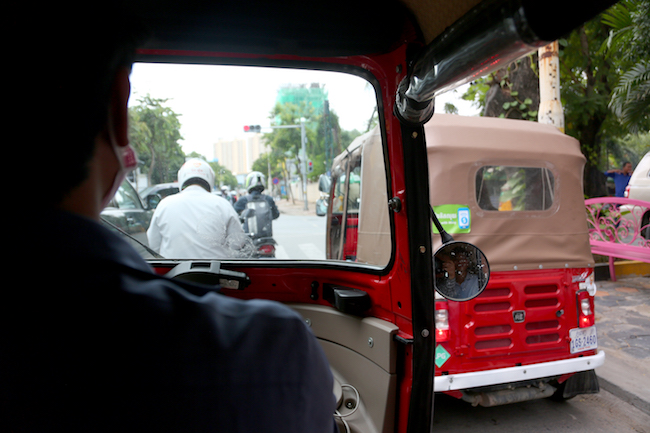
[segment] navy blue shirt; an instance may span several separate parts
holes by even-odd
[[[606,172],[605,175],[614,179],[615,187],[615,197],[624,197],[624,193],[627,186],[631,177],[631,174],[625,174],[613,172]]]
[[[336,428],[332,417],[335,407],[332,376],[322,349],[298,313],[278,303],[260,300],[243,301],[154,275],[149,267],[132,248],[96,222],[61,212],[39,218],[40,223],[25,231],[16,255],[10,266],[19,280],[3,291],[0,364],[0,418],[4,427],[13,432],[151,431],[156,432],[332,432]]]

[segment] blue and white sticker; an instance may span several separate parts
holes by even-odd
[[[457,215],[458,213],[458,219],[457,217],[458,225],[459,229],[463,230],[471,228],[470,227],[470,212],[469,208],[465,207],[461,207],[463,208],[458,208]]]

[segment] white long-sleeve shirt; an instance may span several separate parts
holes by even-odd
[[[243,231],[237,214],[230,203],[223,198],[208,192],[198,185],[191,185],[179,193],[167,197],[160,202],[153,215],[147,235],[150,248],[160,253],[163,257],[173,259],[216,259],[251,256],[252,248],[250,240]]]

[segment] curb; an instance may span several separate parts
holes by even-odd
[[[601,387],[610,393],[614,395],[620,399],[633,406],[645,413],[650,415],[650,403],[643,400],[634,394],[609,381],[605,379],[601,376],[597,376]]]
[[[638,261],[616,261],[614,265],[617,279],[628,277],[641,277],[650,275],[650,263]],[[594,272],[596,281],[611,280],[608,263],[595,263]]]

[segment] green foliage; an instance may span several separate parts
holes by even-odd
[[[586,23],[559,41],[560,49],[560,79],[562,103],[565,117],[565,132],[580,141],[581,149],[587,160],[585,187],[588,196],[601,195],[605,190],[597,173],[611,165],[605,156],[621,157],[635,154],[626,147],[629,143],[628,134],[647,131],[650,127],[650,41],[650,0],[622,0],[600,16]],[[496,80],[503,90],[508,87],[508,75],[494,73],[489,76],[475,81],[463,97],[474,102],[480,108],[485,108],[485,97],[490,86]],[[503,117],[507,117],[508,110],[524,110],[528,101],[510,93],[514,100],[502,104]],[[529,109],[529,119],[537,115]],[[614,165],[619,166],[621,161]]]
[[[650,0],[627,0],[616,4],[603,14],[602,22],[610,28],[609,36],[602,49],[607,54],[614,55],[623,50],[627,55],[620,59],[617,66],[623,72],[613,91],[609,107],[616,115],[626,129],[634,133],[643,130],[650,130],[650,45],[647,36],[650,31]]]
[[[260,157],[256,160],[254,162],[252,166],[252,171],[258,171],[268,176],[272,178],[274,177],[283,178],[282,167],[282,160],[278,156],[272,152],[268,152],[260,155]],[[269,176],[269,166],[271,171]]]
[[[356,131],[344,131],[340,129],[338,116],[334,111],[315,113],[313,107],[304,103],[298,104],[288,103],[276,105],[270,113],[270,117],[276,126],[287,125],[300,125],[300,118],[304,119],[307,140],[306,147],[307,159],[313,162],[313,172],[306,174],[310,180],[316,180],[322,174],[329,170],[329,165],[334,157],[343,151],[360,132]],[[289,174],[287,170],[287,160],[297,161],[301,154],[301,133],[300,128],[276,128],[270,133],[264,134],[264,139],[271,148],[270,153],[262,155],[253,163],[253,169],[268,174],[268,167],[270,162],[272,177],[287,177]],[[301,175],[301,164],[296,164],[297,174]],[[369,127],[373,124],[374,114],[369,121]]]
[[[517,89],[521,89],[521,85],[517,86],[514,81],[517,74],[523,66],[529,66],[535,76],[538,76],[536,64],[534,57],[532,54],[524,58],[517,60],[506,67],[491,73],[487,76],[474,81],[461,98],[472,101],[474,106],[481,109],[483,115],[494,115],[503,118],[513,118],[537,121],[537,104],[529,96],[531,95],[521,94]],[[494,86],[498,86],[502,94],[501,98],[506,98],[505,102],[499,102],[501,112],[497,114],[485,114],[488,102],[488,91]],[[521,83],[521,76],[519,80]]]
[[[515,99],[513,102],[506,102],[502,105],[504,112],[498,117],[505,118],[509,118],[512,111],[518,111],[521,117],[527,120],[536,121],[537,119],[538,111],[530,109],[533,102],[531,98],[526,98],[522,101],[519,97],[519,93],[515,91],[512,91],[508,94]]]
[[[635,133],[642,129],[646,129],[650,128],[650,60],[641,60],[622,75],[614,91],[609,105],[612,110],[619,118],[624,126],[631,132]]]
[[[471,83],[467,90],[461,97],[464,100],[471,101],[473,106],[483,111],[485,107],[486,101],[486,95],[490,87],[490,84],[493,79],[493,75],[488,75],[490,76],[480,78]]]
[[[503,185],[501,189],[500,202],[510,202],[511,206],[511,210],[520,211],[525,210],[526,185],[525,172],[524,168],[515,170],[511,169],[510,168],[506,182]]]
[[[138,100],[139,104],[129,108],[129,138],[143,164],[142,170],[147,176],[150,185],[174,181],[181,166],[186,159],[179,142],[182,138],[180,131],[181,124],[179,119],[179,115],[170,108],[165,106],[167,99],[157,99],[148,95]]]
[[[237,178],[233,174],[230,170],[216,162],[208,162],[213,169],[215,173],[215,180],[216,186],[228,186],[232,189],[237,188],[238,184]]]
[[[444,106],[444,112],[447,114],[456,114],[456,116],[459,112],[458,108],[453,104],[447,102]]]
[[[616,136],[622,133],[619,123],[608,108],[612,87],[618,76],[613,60],[599,49],[608,36],[608,30],[598,19],[594,19],[570,34],[564,43],[560,45],[561,94],[565,117],[566,133],[575,137],[581,142],[583,152],[593,166],[598,165],[600,158],[600,138],[604,136]]]
[[[630,161],[634,168],[644,155],[650,151],[650,132],[638,134],[629,134],[625,137],[613,139],[611,143],[608,143],[608,163],[605,169],[614,168],[621,168],[621,162]]]

